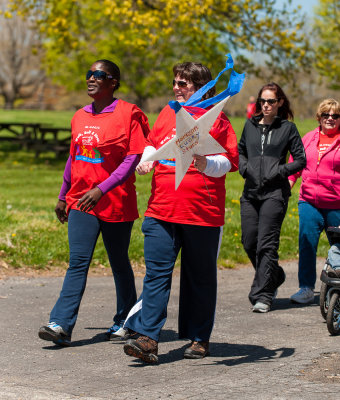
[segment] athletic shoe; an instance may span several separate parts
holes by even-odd
[[[147,363],[158,363],[158,342],[146,336],[141,335],[136,339],[129,339],[124,346],[124,352],[128,355],[142,360]]]
[[[108,339],[108,340],[117,341],[123,341],[129,339],[131,335],[128,329],[125,329],[115,324],[107,330],[106,335]]]
[[[191,345],[184,351],[184,358],[189,359],[201,359],[209,355],[209,342],[197,341],[192,341]]]
[[[303,287],[296,293],[290,297],[291,302],[300,304],[304,304],[313,303],[314,301],[314,293],[313,289],[307,287]]]
[[[61,326],[54,322],[50,322],[47,326],[42,326],[39,330],[38,334],[39,336],[42,340],[51,341],[57,345],[65,347],[71,345],[71,335],[68,334]]]
[[[253,307],[252,311],[255,312],[262,313],[266,313],[270,311],[270,305],[263,303],[258,301]]]

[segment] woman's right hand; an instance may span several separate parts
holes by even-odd
[[[137,165],[136,170],[139,175],[144,175],[148,173],[153,170],[154,165],[154,161],[143,161],[145,162],[141,162]]]
[[[63,224],[68,221],[68,217],[66,211],[66,202],[59,199],[55,208],[55,212],[59,221]]]

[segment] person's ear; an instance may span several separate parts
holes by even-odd
[[[280,99],[278,103],[278,107],[282,107],[283,103],[284,103],[284,99]]]
[[[118,81],[116,80],[118,79],[112,79],[111,86],[113,89],[114,90],[116,90]]]

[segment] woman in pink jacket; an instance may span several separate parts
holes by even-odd
[[[340,220],[340,106],[339,102],[333,99],[326,99],[320,103],[316,116],[319,123],[319,127],[305,135],[303,139],[307,161],[306,167],[296,174],[288,177],[292,188],[298,177],[302,175],[302,180],[298,205],[299,211],[299,270],[298,274],[300,290],[290,297],[292,302],[303,304],[312,303],[314,299],[314,287],[316,280],[316,255],[320,234],[330,226],[340,226]]]

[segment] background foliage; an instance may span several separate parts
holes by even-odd
[[[212,69],[214,76],[224,64],[224,55],[230,51],[237,59],[237,72],[249,72],[259,71],[259,61],[272,71],[273,75],[280,74],[282,80],[291,80],[292,73],[298,69],[309,70],[311,65],[309,39],[303,29],[305,17],[296,9],[288,9],[286,5],[292,3],[288,0],[282,8],[278,9],[274,0],[186,0],[104,0],[100,2],[92,0],[11,0],[13,12],[25,16],[40,33],[42,44],[45,50],[43,62],[49,76],[70,89],[77,89],[82,82],[85,70],[97,58],[108,58],[118,63],[124,74],[125,89],[134,93],[140,106],[150,97],[161,94],[168,88],[167,81],[173,64],[185,59],[203,62]],[[256,52],[263,55],[259,60],[252,56]]]
[[[339,0],[319,0],[319,4],[316,10],[315,22],[314,24],[317,49],[317,57],[315,63],[315,65],[320,74],[326,78],[332,88],[336,89],[340,89],[340,19],[340,4]]]

